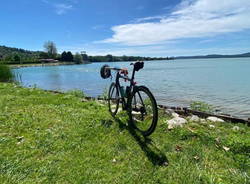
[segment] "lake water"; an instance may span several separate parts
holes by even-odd
[[[150,88],[157,100],[158,104],[173,106],[187,106],[193,101],[203,101],[212,105],[223,112],[245,118],[250,116],[250,58],[232,58],[228,59],[195,59],[160,61],[151,61],[145,62],[144,69],[136,73],[136,80],[139,85],[145,85]],[[100,77],[100,68],[105,63],[92,63],[94,64],[80,65],[57,66],[35,67],[31,67],[15,69],[21,76],[23,86],[36,86],[43,89],[58,90],[64,91],[74,89],[78,89],[82,90],[87,94],[95,97],[102,94],[111,82],[110,78],[105,80]],[[111,66],[126,67],[131,70],[130,62],[118,62],[114,63],[107,63]]]

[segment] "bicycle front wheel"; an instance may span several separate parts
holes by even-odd
[[[108,102],[109,110],[112,116],[115,116],[119,108],[120,98],[118,87],[115,83],[112,83],[110,86],[108,94]]]
[[[149,89],[143,86],[138,86],[140,87],[135,87],[131,95],[131,98],[129,98],[128,106],[129,108],[129,116],[130,122],[132,126],[140,131],[144,136],[148,136],[153,133],[156,127],[158,119],[158,111],[156,101]]]

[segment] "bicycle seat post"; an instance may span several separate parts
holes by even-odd
[[[131,80],[131,82],[130,86],[132,86],[134,82],[135,70],[134,66],[133,68]]]

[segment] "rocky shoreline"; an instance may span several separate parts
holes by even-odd
[[[192,110],[188,108],[178,107],[170,107],[162,105],[158,105],[158,108],[164,110],[164,112],[168,115],[172,116],[173,118],[170,124],[173,124],[173,126],[181,124],[185,124],[183,123],[188,120],[199,122],[204,122],[208,121],[215,122],[223,122],[242,123],[247,124],[249,127],[250,123],[250,120],[248,119],[243,119],[236,117],[228,115],[220,115],[209,113],[198,111]],[[85,100],[97,100],[101,102],[105,101],[105,99],[103,98],[85,97]]]

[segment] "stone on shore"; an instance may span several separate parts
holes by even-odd
[[[198,122],[200,121],[200,119],[197,115],[193,115],[188,117],[189,121]]]
[[[212,122],[223,122],[225,121],[221,119],[216,117],[211,116],[206,119]]]
[[[200,123],[205,124],[208,122],[204,119],[200,119]]]
[[[165,114],[169,116],[172,116],[172,113],[174,113],[174,110],[170,109],[165,109]]]
[[[209,125],[209,128],[215,128],[215,126],[213,125]]]
[[[183,124],[187,123],[187,120],[183,118],[179,117],[175,117],[172,119],[167,121],[168,125],[168,129],[172,129],[179,126],[182,127],[183,125]]]
[[[175,118],[179,117],[179,114],[178,114],[174,112],[170,115],[173,115],[171,116]]]

